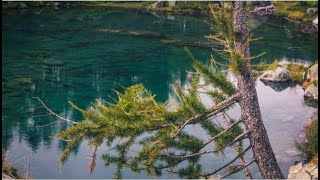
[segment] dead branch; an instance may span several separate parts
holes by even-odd
[[[186,125],[196,123],[203,119],[204,118],[208,118],[213,116],[223,111],[228,107],[235,103],[237,100],[239,96],[238,92],[229,98],[224,101],[221,102],[215,105],[210,109],[208,111],[201,114],[199,114],[190,118],[187,120],[185,122],[180,128],[177,133],[172,137],[175,138],[179,135]]]
[[[233,172],[227,174],[222,177],[221,179],[225,178],[242,170],[245,168],[246,168],[256,161],[254,158],[253,160],[248,163],[247,164],[243,166],[244,165],[239,165],[241,166],[242,166],[242,167]]]
[[[244,155],[250,148],[251,150],[251,145],[249,145],[244,151],[239,154],[233,159],[229,162],[223,166],[211,173],[203,175],[205,177],[211,176],[211,175],[215,174],[228,166],[238,159],[241,155]]]
[[[220,137],[220,136],[234,127],[238,124],[244,121],[243,120],[241,117],[240,120],[237,121],[232,124],[227,128],[223,131],[216,135],[204,144],[201,148],[201,149],[213,141]]]
[[[246,164],[245,160],[242,154],[240,157],[239,155],[239,159],[241,163],[241,164],[243,167],[245,174],[246,175],[248,179],[252,179],[252,176],[250,171],[246,166],[245,168]],[[231,119],[225,112],[221,113],[223,114],[223,118],[225,123],[226,123],[227,126],[230,126],[229,121],[228,121],[226,116],[228,116],[231,121]],[[241,151],[238,144],[233,144],[234,151],[235,150],[237,153],[238,155],[240,151],[241,153]]]
[[[72,125],[74,125],[78,124],[78,123],[69,119],[64,118],[55,113],[47,107],[43,101],[38,97],[31,97],[37,99],[42,105],[45,109],[53,115],[59,118],[60,119],[65,121]]]
[[[249,133],[247,132],[245,132],[238,136],[231,142],[225,145],[224,146],[214,150],[201,152],[192,154],[184,155],[170,156],[173,158],[181,159],[188,158],[196,156],[199,156],[205,154],[212,153],[216,153],[224,149],[229,146],[233,145],[233,144],[246,138],[248,138],[245,136]]]
[[[263,7],[256,7],[254,10],[250,11],[250,13],[255,14],[261,15],[272,14],[275,12],[275,6],[271,5]]]

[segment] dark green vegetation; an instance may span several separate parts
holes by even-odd
[[[296,141],[295,140],[295,145],[297,149],[301,152],[303,157],[307,159],[307,161],[311,161],[311,163],[318,165],[318,147],[319,149],[318,140],[318,116],[316,115],[312,120],[312,122],[304,127],[305,137],[305,142],[300,143]]]
[[[313,16],[308,16],[307,13],[307,9],[310,8],[317,8],[318,4],[318,1],[309,1],[301,3],[301,2],[296,1],[292,2],[286,1],[280,2],[282,1],[273,1],[272,4],[276,6],[276,12],[274,12],[278,15],[287,17],[294,20],[298,20],[304,22],[309,22],[313,20],[317,17],[317,15]]]

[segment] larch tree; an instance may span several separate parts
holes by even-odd
[[[73,148],[83,140],[87,140],[92,148],[92,158],[89,164],[89,171],[94,171],[97,147],[104,142],[111,147],[102,157],[107,165],[116,164],[115,178],[121,178],[121,168],[129,168],[135,172],[144,171],[151,175],[159,176],[164,171],[176,173],[181,177],[192,178],[202,177],[207,178],[224,170],[222,178],[243,170],[248,178],[252,179],[248,166],[254,163],[258,165],[263,178],[272,179],[284,178],[278,165],[267,135],[262,119],[250,63],[249,42],[253,40],[249,35],[247,27],[246,2],[237,0],[232,6],[226,6],[216,9],[211,4],[211,19],[210,26],[215,34],[206,37],[211,41],[223,45],[225,49],[214,49],[222,58],[226,59],[226,64],[221,64],[211,57],[211,65],[207,66],[196,59],[188,52],[192,59],[194,71],[190,73],[192,77],[189,84],[185,86],[173,84],[176,99],[171,96],[168,101],[164,103],[157,102],[154,95],[141,84],[137,84],[130,87],[124,88],[124,92],[115,91],[118,97],[111,102],[100,102],[92,103],[92,107],[88,109],[82,109],[70,102],[71,105],[82,113],[84,120],[77,122],[62,117],[48,108],[42,100],[36,97],[47,112],[72,125],[55,136],[67,142],[67,145],[60,158],[61,165],[65,162]],[[209,171],[202,170],[200,159],[203,155],[210,154],[221,155],[227,147],[233,147],[236,153],[235,157],[229,162],[217,169]],[[228,115],[228,109],[239,103],[241,111],[241,117],[237,120]],[[203,130],[209,138],[205,140],[197,135],[199,133],[185,130],[188,125],[195,125]],[[226,77],[225,72],[221,70],[220,66],[225,66],[233,73],[237,80],[237,87]],[[213,106],[208,108],[201,102],[200,94],[204,94],[212,100]],[[252,148],[253,156],[251,161],[246,164],[244,156]],[[215,120],[219,117],[223,117],[224,126]],[[249,145],[245,148],[242,140],[249,139]],[[232,165],[239,158],[241,165]],[[111,155],[109,151],[117,152],[117,155]],[[204,78],[204,83],[200,83],[200,78]],[[208,149],[209,145],[214,145],[213,149]],[[239,124],[244,124],[244,130]],[[135,151],[131,151],[134,146]]]

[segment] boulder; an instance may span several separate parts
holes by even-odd
[[[21,2],[19,3],[18,3],[16,7],[18,8],[16,9],[25,9],[29,7],[25,4],[26,3]]]
[[[263,81],[280,82],[284,82],[292,80],[291,79],[290,71],[282,67],[278,67],[274,70],[265,71],[261,76],[260,79]]]
[[[304,93],[304,96],[317,100],[318,100],[318,88],[313,84],[312,84],[308,87],[307,87]]]
[[[152,9],[164,7],[166,6],[166,1],[158,0],[160,1],[158,1],[148,7]]]
[[[251,1],[251,4],[252,6],[263,7],[271,5],[271,1]]]
[[[315,16],[318,12],[318,8],[308,8],[307,11],[306,11],[308,16]]]
[[[306,71],[306,77],[309,82],[318,81],[318,64],[316,64],[312,66]]]
[[[170,0],[169,2],[168,0],[168,5],[169,7],[173,7],[176,6],[176,2],[178,1],[174,0]]]
[[[314,25],[318,26],[318,17],[312,21]]]
[[[302,164],[302,162],[299,163],[295,165],[290,167],[288,177],[288,179],[318,179],[318,167],[317,165],[307,164]]]

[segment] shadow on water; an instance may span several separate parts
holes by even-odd
[[[67,127],[66,123],[58,122],[50,126],[40,127],[50,123],[54,123],[57,119],[50,117],[31,118],[39,112],[39,104],[31,97],[38,96],[53,110],[62,116],[81,121],[81,115],[68,104],[69,100],[83,108],[88,108],[95,98],[109,100],[109,96],[115,96],[111,89],[122,90],[119,85],[128,86],[138,83],[142,83],[155,94],[158,101],[164,102],[172,92],[170,85],[176,81],[184,85],[187,81],[187,75],[186,70],[192,70],[191,61],[182,46],[170,45],[161,43],[162,38],[151,38],[96,32],[100,28],[149,32],[154,32],[190,41],[205,41],[204,36],[210,34],[208,27],[203,23],[204,17],[159,15],[136,11],[111,10],[99,9],[70,9],[56,10],[46,9],[44,10],[30,10],[22,12],[12,10],[3,12],[2,44],[3,48],[2,61],[3,70],[2,87],[3,92],[2,109],[2,140],[4,148],[13,143],[17,146],[12,151],[18,154],[32,153],[31,163],[33,167],[29,170],[34,178],[112,178],[114,166],[106,168],[103,161],[98,157],[95,171],[91,176],[86,169],[87,159],[90,150],[86,143],[79,144],[70,158],[66,163],[61,174],[59,174],[59,154],[66,144],[51,136]],[[264,120],[276,153],[280,156],[280,163],[287,173],[289,164],[296,158],[286,154],[286,149],[292,149],[292,135],[299,131],[314,109],[306,106],[303,100],[301,87],[269,87],[258,81],[257,88]],[[252,32],[257,36],[263,36],[264,39],[251,44],[251,51],[253,55],[264,51],[268,54],[254,62],[264,61],[271,62],[275,59],[287,59],[291,61],[311,61],[317,59],[317,38],[306,36],[291,32],[286,28],[280,28],[268,24],[269,20],[261,22],[253,21]],[[193,55],[207,64],[211,53],[209,48],[189,47]],[[128,170],[123,170],[124,178],[146,178],[145,173],[136,174]],[[218,159],[210,156],[202,161],[203,165],[214,168],[219,165],[215,163]],[[103,146],[98,151],[98,156],[103,154],[105,150]],[[176,176],[165,174],[160,178],[171,178]],[[227,158],[231,158],[232,152],[226,151]],[[24,162],[19,162],[18,167],[24,167]],[[239,113],[236,107],[234,113]],[[267,97],[274,97],[272,101]],[[79,169],[75,173],[74,168]],[[243,176],[238,173],[238,177]]]

